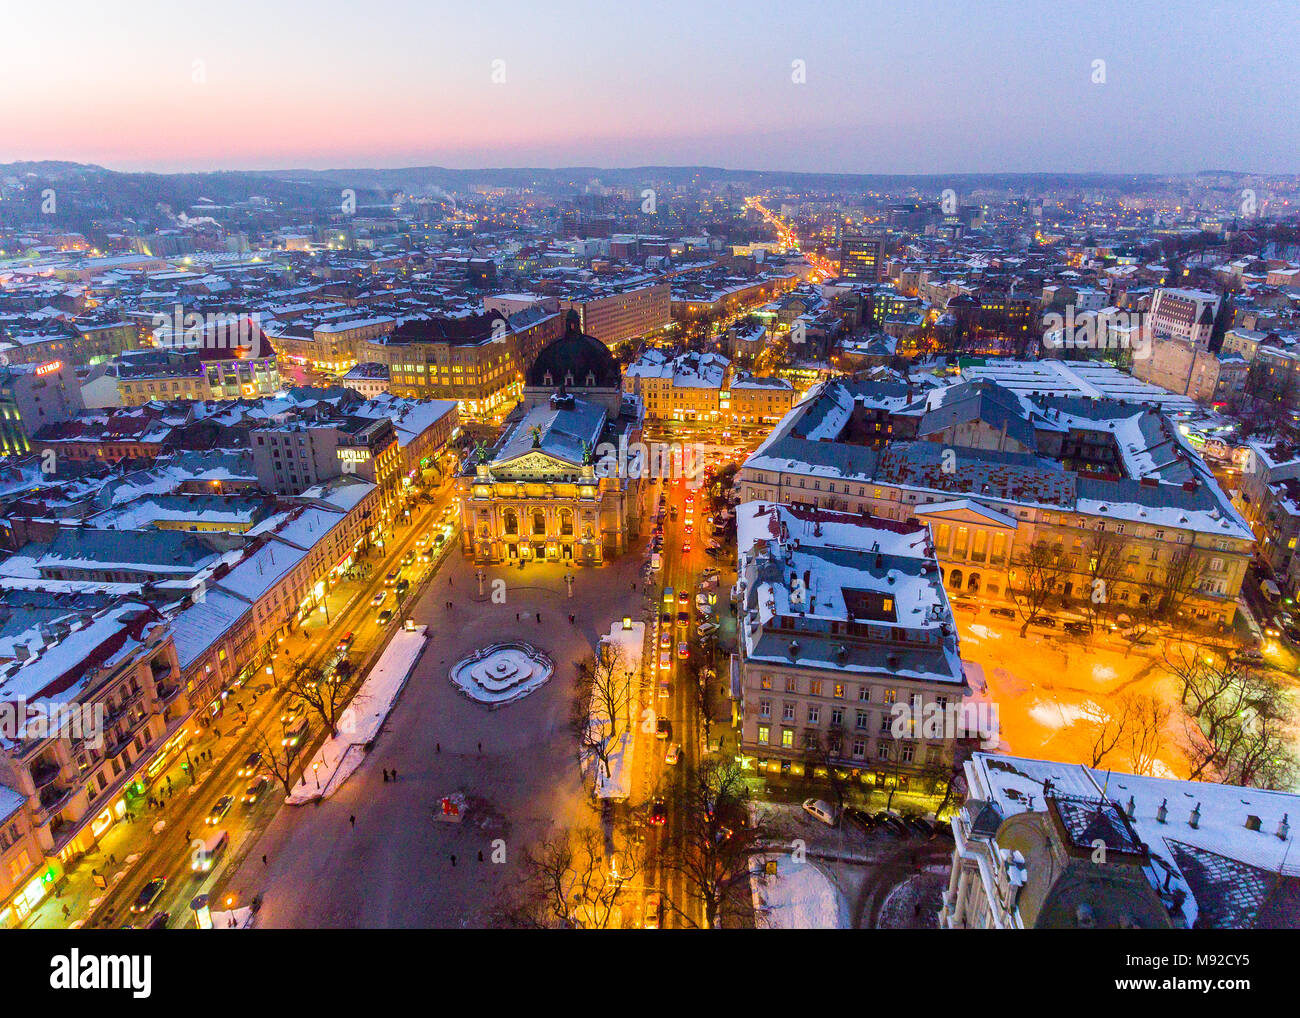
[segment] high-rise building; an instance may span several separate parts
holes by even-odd
[[[841,239],[840,262],[840,277],[850,279],[877,282],[884,278],[884,239],[883,235],[844,233]]]

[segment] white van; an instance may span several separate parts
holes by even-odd
[[[807,799],[802,804],[803,810],[813,817],[830,826],[835,826],[835,812],[831,805],[822,800],[816,799]]]
[[[228,832],[224,830],[219,830],[210,835],[194,853],[192,859],[192,870],[196,873],[204,874],[210,872],[224,852],[228,844]]]
[[[651,555],[650,563],[651,569],[657,571],[662,568],[662,556],[660,552],[656,552]]]

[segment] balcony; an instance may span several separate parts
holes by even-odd
[[[29,770],[34,786],[38,791],[57,779],[61,772],[61,767],[55,762],[47,760],[41,760],[32,764]]]

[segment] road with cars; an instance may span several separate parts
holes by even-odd
[[[327,734],[319,720],[286,692],[268,684],[233,691],[217,727],[226,729],[218,739],[192,746],[192,754],[211,749],[212,763],[195,769],[196,784],[185,778],[172,786],[172,794],[161,811],[140,813],[138,850],[124,855],[121,869],[87,918],[83,916],[85,926],[143,926],[160,913],[167,913],[166,926],[192,925],[191,902],[197,895],[219,890],[225,873],[233,869],[283,804],[284,791],[254,756],[261,732],[274,742],[298,738],[296,760],[302,767]],[[394,524],[393,536],[367,559],[374,567],[364,580],[340,583],[331,596],[329,622],[313,614],[308,635],[290,635],[273,665],[277,681],[285,680],[288,670],[305,661],[325,669],[339,659],[341,646],[355,666],[353,682],[358,685],[400,621],[401,611],[382,617],[396,607],[396,585],[405,579],[413,597],[456,543],[450,490],[432,500],[411,505],[411,522]],[[227,831],[228,843],[209,869],[204,869],[203,841],[219,830]],[[209,902],[214,909],[249,904],[216,898]],[[150,901],[146,890],[160,878],[166,883]],[[427,535],[441,532],[444,541],[437,547]],[[263,790],[253,796],[251,786],[259,784]]]

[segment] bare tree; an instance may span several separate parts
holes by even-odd
[[[1024,636],[1030,623],[1039,618],[1056,587],[1063,570],[1061,545],[1049,545],[1045,540],[1036,540],[1014,560],[1007,590],[1023,620],[1020,635]]]
[[[630,842],[622,852],[607,853],[603,835],[595,828],[585,827],[578,829],[562,829],[523,853],[522,878],[509,890],[500,917],[508,925],[540,928],[605,929],[617,925],[621,916],[620,899],[625,887],[640,880],[643,868],[642,852]]]
[[[1123,542],[1115,535],[1100,531],[1092,533],[1082,549],[1084,558],[1085,572],[1088,578],[1088,586],[1084,594],[1085,610],[1088,615],[1090,625],[1094,626],[1109,613],[1115,586],[1124,566],[1125,550]]]
[[[333,736],[338,734],[338,722],[344,713],[349,697],[347,680],[351,673],[351,666],[343,662],[338,670],[327,674],[314,665],[303,663],[297,664],[286,683],[286,688],[310,707]]]
[[[1209,776],[1222,783],[1274,789],[1289,788],[1296,771],[1296,756],[1287,732],[1293,708],[1288,694],[1270,675],[1210,656],[1199,669],[1187,668],[1179,676],[1183,683],[1181,699],[1186,713],[1183,746],[1189,765],[1189,777],[1196,780]]]
[[[1138,774],[1150,774],[1163,744],[1164,732],[1172,713],[1169,707],[1157,698],[1148,694],[1122,694],[1115,698],[1113,710],[1094,703],[1085,708],[1084,715],[1092,721],[1095,730],[1091,753],[1091,767],[1101,767],[1112,753],[1123,752],[1132,772]]]
[[[287,798],[292,793],[294,782],[294,765],[295,755],[290,748],[275,744],[264,732],[258,731],[254,746],[255,750],[261,754],[261,766],[267,770],[283,788]]]
[[[578,739],[583,757],[594,756],[604,769],[606,778],[611,776],[611,757],[622,732],[620,725],[627,713],[632,699],[633,672],[620,649],[614,645],[603,642],[590,660],[577,662],[577,692],[571,718],[571,725]]]
[[[673,794],[678,808],[671,814],[681,818],[681,837],[670,846],[664,858],[665,867],[683,875],[689,895],[703,904],[705,928],[717,928],[744,908],[749,892],[750,857],[767,835],[765,825],[750,818],[750,793],[741,767],[732,759],[706,759]],[[695,917],[682,915],[688,923],[695,924]]]

